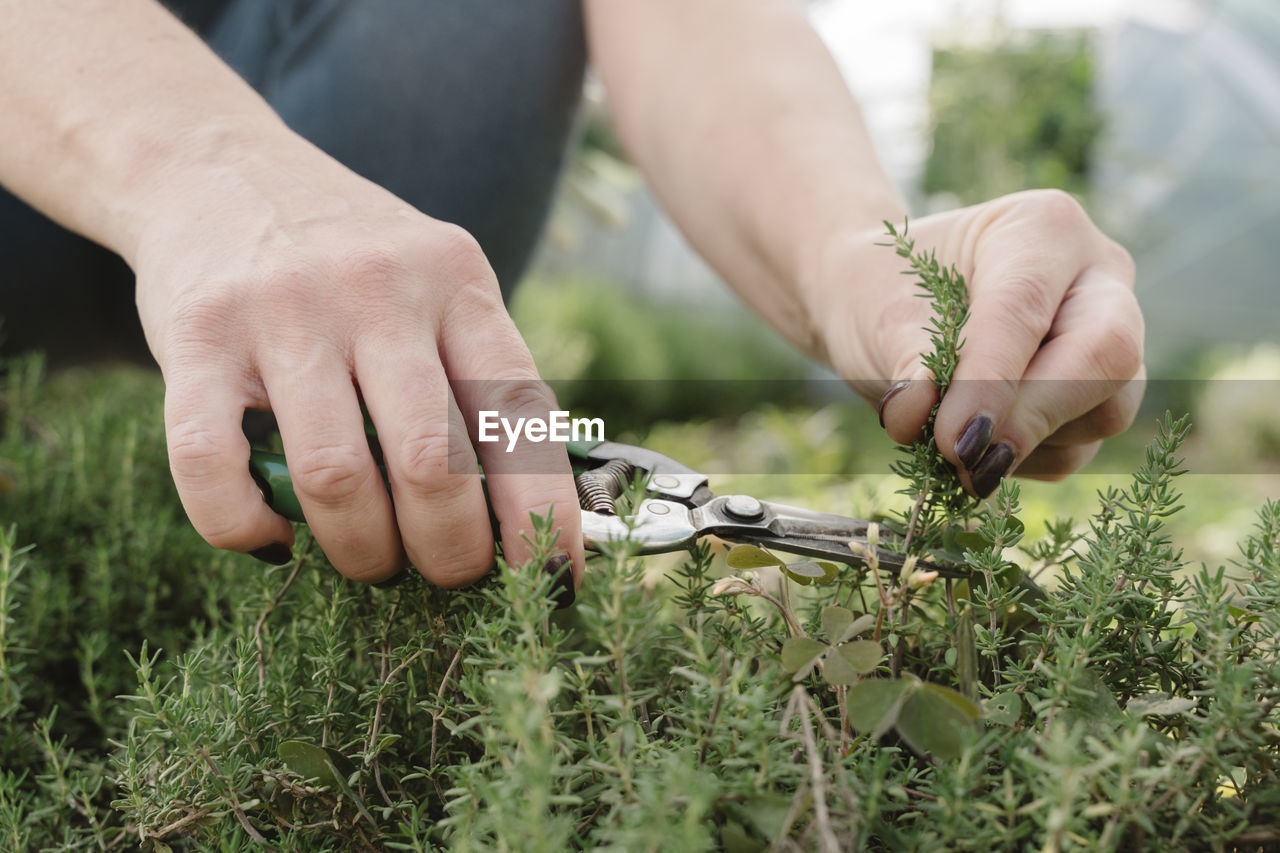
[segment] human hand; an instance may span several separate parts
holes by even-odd
[[[968,283],[971,314],[952,384],[938,412],[934,432],[939,450],[957,468],[965,488],[982,498],[992,493],[1006,474],[1058,480],[1085,465],[1096,453],[1102,439],[1126,430],[1134,418],[1144,389],[1143,320],[1133,293],[1134,267],[1128,252],[1102,234],[1070,196],[1057,191],[1030,191],[910,222],[910,236],[921,250],[935,250],[940,265],[954,264]],[[834,369],[871,402],[880,404],[882,423],[892,439],[905,444],[918,438],[938,394],[918,354],[929,349],[929,305],[911,279],[901,275],[905,263],[891,251],[871,244],[883,241],[883,232],[851,229],[820,252],[806,292],[813,329]]]
[[[494,544],[473,445],[478,409],[545,418],[555,404],[502,303],[498,283],[477,243],[460,228],[430,218],[341,166],[307,143],[292,139],[263,148],[209,156],[157,188],[130,262],[138,277],[137,298],[143,327],[166,382],[165,420],[172,473],[184,506],[197,531],[213,545],[283,563],[294,537],[290,525],[265,505],[248,471],[249,446],[240,429],[244,409],[271,409],[277,418],[296,493],[315,537],[333,564],[347,577],[366,582],[385,580],[410,562],[432,583],[456,587],[476,580],[493,566]],[[583,552],[576,492],[564,447],[524,443],[508,454],[505,443],[476,444],[509,563],[527,560],[531,513],[554,512],[559,548],[573,559],[575,582],[581,578]],[[362,401],[376,427],[390,484],[389,496],[363,431]]]

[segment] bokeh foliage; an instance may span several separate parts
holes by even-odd
[[[1094,61],[1088,37],[1080,34],[1050,32],[1007,38],[994,46],[937,48],[933,55],[934,72],[930,92],[932,144],[921,184],[924,194],[947,193],[966,205],[982,202],[1005,194],[1031,188],[1060,188],[1082,197],[1087,194],[1091,148],[1103,124],[1093,101]]]

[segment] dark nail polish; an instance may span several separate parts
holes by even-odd
[[[402,569],[394,575],[387,579],[373,584],[374,587],[380,589],[390,589],[398,586],[408,580],[409,576],[408,570]]]
[[[878,418],[881,428],[885,428],[884,415],[884,410],[888,402],[897,394],[910,385],[910,380],[900,380],[892,385],[881,397],[877,409]]]
[[[980,462],[991,440],[994,425],[992,420],[985,416],[979,416],[971,419],[965,427],[955,445],[955,451],[959,460],[964,468],[971,470]]]
[[[991,447],[971,471],[971,480],[975,493],[981,498],[986,498],[995,491],[1003,477],[1008,473],[1016,455],[1014,448],[1008,444],[1001,442]]]
[[[288,563],[294,558],[290,547],[282,543],[273,543],[250,551],[251,556],[263,562],[273,565],[283,565]]]
[[[573,579],[572,563],[568,554],[558,554],[549,559],[543,566],[543,572],[555,577],[552,594],[556,610],[565,609],[572,605],[577,597]]]

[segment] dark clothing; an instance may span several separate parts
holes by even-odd
[[[585,60],[585,42],[578,0],[464,0],[168,0],[167,5],[267,99],[290,127],[357,172],[434,217],[461,225],[479,240],[507,294],[521,275],[541,230],[576,111]],[[148,358],[134,307],[132,274],[119,258],[54,224],[0,190],[0,352],[45,348],[57,362],[99,357]]]

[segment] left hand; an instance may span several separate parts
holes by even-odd
[[[938,413],[934,432],[940,452],[956,466],[966,490],[982,498],[991,494],[1007,473],[1057,480],[1084,466],[1096,453],[1102,439],[1126,430],[1134,419],[1144,389],[1143,320],[1133,292],[1134,266],[1129,254],[1097,229],[1075,200],[1065,193],[1050,190],[1017,193],[982,204],[911,221],[909,235],[919,250],[935,250],[940,266],[954,264],[968,284],[971,312],[953,383]],[[813,329],[834,369],[874,405],[893,388],[880,409],[884,426],[893,440],[906,444],[918,438],[937,393],[919,355],[931,347],[926,327],[932,310],[912,278],[901,275],[906,263],[886,247],[883,230],[851,229],[828,241],[802,286]]]

